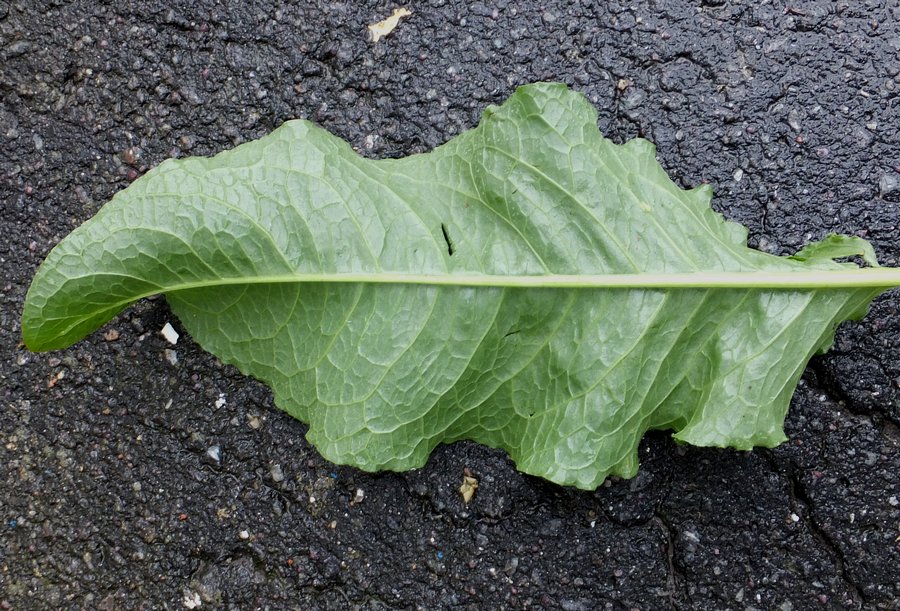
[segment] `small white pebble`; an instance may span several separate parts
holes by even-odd
[[[209,458],[216,462],[220,462],[221,456],[221,449],[219,445],[214,445],[207,449],[206,454]]]
[[[898,497],[895,495],[890,497],[889,497],[888,501],[891,506],[896,506],[900,505],[900,501],[898,501]]]
[[[792,513],[790,516],[791,520],[796,523],[797,522],[799,522],[800,518],[796,513]]]
[[[744,174],[743,170],[739,168],[739,169],[735,170],[733,174],[733,178],[735,182],[740,182],[742,179]]]
[[[176,351],[171,349],[165,349],[164,352],[166,360],[172,365],[177,365],[178,361],[178,357]]]
[[[222,407],[227,403],[224,393],[220,393],[217,399],[214,404],[217,409]]]
[[[363,490],[359,487],[356,491],[354,496],[350,503],[351,505],[355,505],[361,503],[364,499],[365,495]]]
[[[250,535],[248,531],[246,530],[241,530],[238,534],[239,538],[243,540],[249,539]]]
[[[166,322],[160,332],[163,336],[170,344],[175,345],[179,339],[179,335],[177,331],[172,327],[170,323]]]
[[[274,482],[278,483],[284,481],[285,477],[282,468],[280,464],[274,463],[270,468],[270,474]]]
[[[203,604],[198,593],[193,591],[185,591],[183,602],[184,606],[189,609],[194,609],[199,607]]]

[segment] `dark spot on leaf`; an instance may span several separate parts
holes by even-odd
[[[441,229],[443,237],[447,245],[448,254],[451,256],[453,255],[456,249],[449,235],[446,225],[442,223],[441,225]]]

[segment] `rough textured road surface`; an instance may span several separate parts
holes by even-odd
[[[900,259],[900,7],[890,0],[724,2],[719,0],[483,2],[432,0],[407,4],[413,13],[389,37],[372,44],[365,29],[399,6],[386,2],[1,0],[0,5],[0,525],[0,610],[12,609],[757,609],[898,609],[900,597],[900,294],[880,297],[865,321],[842,326],[833,351],[812,361],[794,398],[786,427],[791,441],[776,449],[746,453],[678,447],[664,434],[650,434],[641,447],[642,469],[632,481],[610,481],[593,494],[559,487],[519,474],[503,453],[466,443],[439,448],[425,468],[411,473],[371,475],[325,463],[304,440],[305,427],[275,409],[267,388],[221,365],[183,336],[171,365],[159,329],[168,321],[179,328],[162,298],[142,302],[84,341],[63,352],[31,355],[20,343],[20,309],[33,271],[51,247],[130,181],[168,157],[213,153],[263,135],[291,117],[310,118],[374,158],[426,151],[477,123],[484,106],[504,100],[518,85],[538,80],[564,80],[599,107],[601,130],[617,143],[639,135],[654,140],[663,166],[684,187],[711,182],[719,212],[750,227],[752,246],[775,253],[790,253],[833,230],[867,237],[887,266]],[[468,507],[457,491],[467,467],[481,485]]]

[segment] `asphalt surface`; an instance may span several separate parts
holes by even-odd
[[[398,5],[382,2],[123,2],[0,1],[0,350],[0,609],[748,609],[897,609],[900,591],[900,296],[896,291],[879,299],[864,322],[842,326],[832,353],[814,359],[796,393],[786,426],[790,441],[778,448],[747,453],[679,447],[660,432],[643,441],[641,474],[586,494],[518,474],[504,454],[465,442],[439,448],[425,468],[410,473],[370,475],[326,463],[304,440],[305,426],[274,409],[268,389],[221,365],[182,336],[172,365],[159,329],[168,321],[180,330],[162,298],[141,302],[86,340],[63,352],[31,355],[20,343],[20,308],[32,274],[50,248],[130,181],[167,157],[214,153],[265,134],[290,117],[311,118],[371,157],[400,156],[428,150],[476,123],[483,107],[504,100],[519,83],[558,79],[585,93],[600,110],[599,128],[617,142],[641,135],[656,142],[661,163],[682,186],[711,182],[717,210],[749,227],[753,247],[785,254],[833,230],[871,239],[884,265],[898,265],[900,185],[900,10],[896,2],[557,1],[419,2],[390,36],[373,45],[365,30]],[[468,507],[458,493],[466,468],[481,484]]]

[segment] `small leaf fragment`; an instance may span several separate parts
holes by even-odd
[[[379,22],[368,26],[372,42],[376,43],[382,38],[390,34],[398,25],[402,18],[413,15],[411,11],[405,8],[399,8],[394,10],[391,16]]]
[[[465,504],[468,505],[472,499],[478,487],[478,480],[474,477],[470,475],[464,475],[462,484],[459,489],[461,495]]]

